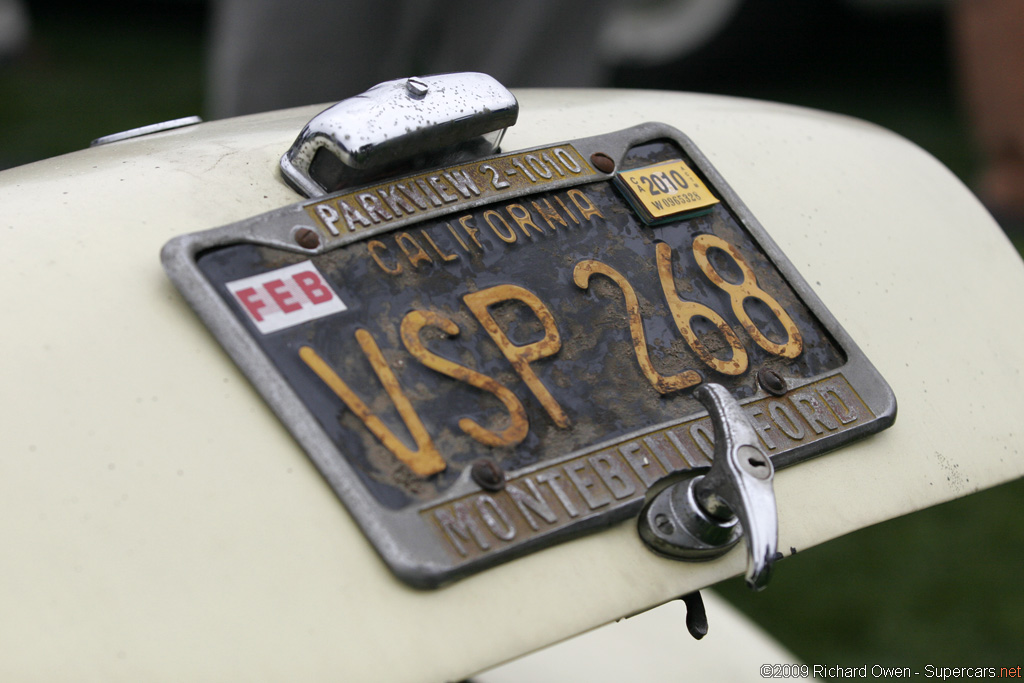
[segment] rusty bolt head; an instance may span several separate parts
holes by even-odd
[[[471,466],[471,477],[475,483],[485,490],[493,492],[501,491],[505,486],[505,473],[499,465],[489,458],[482,458],[475,461]]]
[[[303,248],[312,250],[320,246],[320,239],[316,232],[308,228],[299,228],[294,233],[294,239],[297,244]]]
[[[608,174],[612,173],[615,169],[615,163],[608,155],[601,153],[594,153],[590,158],[593,165],[600,172]]]
[[[768,393],[775,396],[783,396],[788,390],[787,382],[783,376],[773,369],[765,367],[758,371],[757,377],[759,385]]]

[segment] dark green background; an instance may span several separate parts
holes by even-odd
[[[784,559],[765,593],[752,594],[736,579],[716,588],[806,662],[831,665],[889,664],[923,669],[925,665],[1014,667],[1024,663],[1024,508],[1024,480],[870,528]],[[652,68],[616,68],[609,75],[613,85],[698,90],[775,100],[845,113],[881,124],[924,146],[970,184],[976,170],[969,134],[959,112],[944,14],[939,6],[893,12],[854,11],[838,0],[751,0],[728,35],[683,62]],[[31,2],[33,41],[25,54],[0,63],[0,168],[83,148],[95,137],[154,122],[201,112],[207,7],[200,1],[140,0],[133,2]]]

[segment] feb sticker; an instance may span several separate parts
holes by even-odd
[[[345,304],[312,262],[306,261],[300,263],[226,283],[227,288],[245,312],[248,318],[263,335],[346,310]]]

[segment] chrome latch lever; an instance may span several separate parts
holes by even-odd
[[[748,559],[746,582],[752,589],[761,590],[767,585],[777,553],[778,537],[778,518],[773,486],[774,469],[770,460],[761,449],[757,435],[736,399],[720,384],[704,384],[693,394],[706,408],[713,424],[715,447],[712,467],[705,473],[676,482],[655,495],[642,510],[639,520],[639,533],[647,545],[660,554],[687,560],[710,560],[722,555],[738,543],[741,537],[746,539]]]

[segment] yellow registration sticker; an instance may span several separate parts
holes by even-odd
[[[617,175],[616,180],[629,201],[648,223],[655,223],[683,216],[704,213],[720,201],[711,191],[682,160],[674,160],[640,168],[624,171]]]

